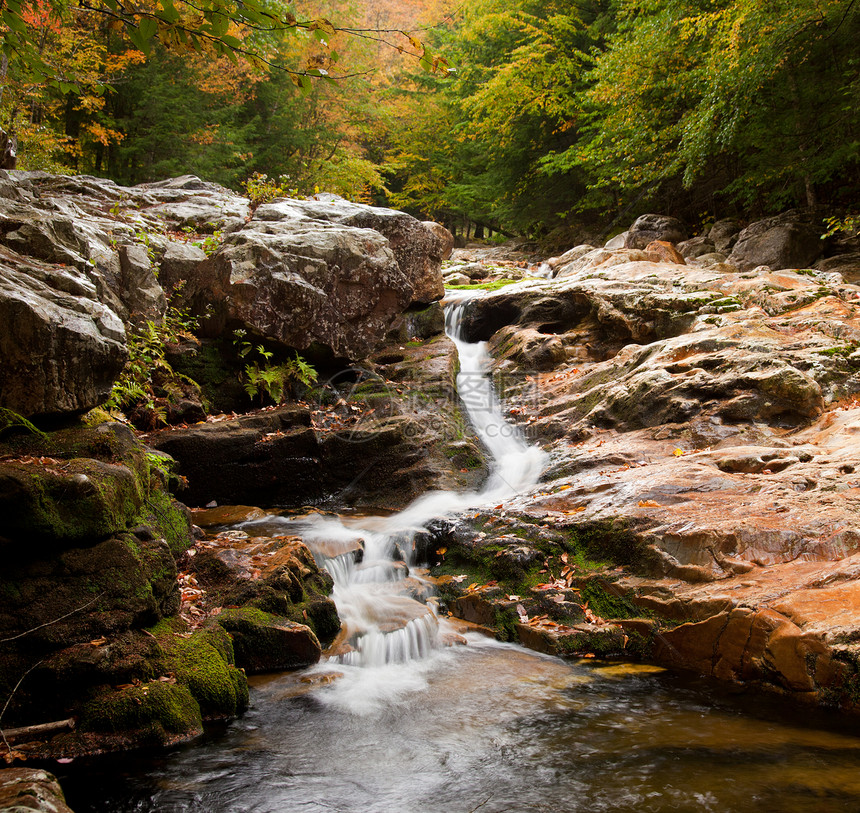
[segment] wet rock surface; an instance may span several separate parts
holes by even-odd
[[[11,768],[0,771],[0,810],[4,813],[72,813],[66,804],[64,795],[56,778],[47,771],[27,768]]]
[[[860,612],[855,606],[860,529],[857,520],[860,460],[855,437],[860,428],[859,288],[830,271],[747,269],[688,256],[688,266],[643,260],[628,249],[583,249],[557,264],[554,281],[531,280],[488,292],[470,305],[465,321],[472,338],[489,340],[511,419],[552,455],[542,488],[447,529],[437,528],[428,549],[441,551],[433,563],[450,610],[463,618],[495,629],[501,636],[547,652],[623,653],[723,679],[769,688],[826,705],[854,708]]]

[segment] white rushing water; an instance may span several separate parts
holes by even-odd
[[[363,676],[337,682],[335,694],[353,711],[389,694],[421,688],[421,663],[439,648],[439,621],[432,601],[425,603],[433,590],[427,581],[406,572],[415,567],[413,539],[430,521],[469,508],[491,505],[536,486],[547,459],[544,451],[527,443],[520,430],[505,421],[489,375],[491,361],[484,342],[467,344],[460,336],[461,319],[467,301],[476,293],[458,293],[456,299],[449,295],[446,305],[446,332],[455,344],[461,361],[456,386],[468,419],[489,455],[490,474],[482,490],[470,492],[437,491],[425,494],[396,515],[348,520],[320,516],[302,520],[290,529],[299,533],[334,580],[333,598],[346,631],[339,650],[330,658],[341,666],[363,668]],[[364,550],[360,562],[355,562],[358,545]]]

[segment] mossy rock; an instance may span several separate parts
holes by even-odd
[[[131,527],[140,514],[145,498],[145,486],[139,474],[126,466],[92,459],[76,459],[58,466],[12,461],[0,464],[0,510],[4,517],[3,536],[12,541],[41,541],[51,545],[67,547],[103,539],[118,531]]]
[[[146,499],[142,520],[152,527],[154,533],[163,537],[174,557],[178,557],[194,544],[194,540],[191,531],[191,515],[186,506],[174,499],[165,491],[155,488]]]
[[[142,744],[167,744],[176,740],[177,736],[188,738],[202,733],[202,721],[200,708],[188,687],[179,683],[173,684],[156,680],[136,686],[129,686],[117,691],[109,689],[99,693],[85,705],[81,711],[77,728],[82,732],[129,734],[134,733],[136,741]]]
[[[136,524],[153,487],[150,466],[143,449],[129,428],[121,424],[109,423],[91,427],[82,423],[40,436],[15,437],[0,445],[0,453],[8,458],[0,466],[0,511],[4,518],[0,540],[31,543],[36,540],[50,546],[65,547],[93,543],[130,528]]]
[[[241,382],[240,375],[244,365],[238,358],[235,346],[230,341],[202,339],[197,344],[184,343],[166,347],[166,358],[174,371],[193,380],[199,387],[204,400],[212,411],[218,413],[248,410],[252,403]]]
[[[324,596],[315,596],[295,607],[289,618],[293,621],[306,624],[315,634],[321,644],[326,647],[334,640],[341,628],[341,622],[334,601]]]
[[[177,612],[179,605],[175,560],[163,539],[143,539],[125,532],[88,547],[69,548],[56,555],[48,551],[22,561],[21,557],[9,555],[0,576],[0,637],[6,638],[43,625],[26,636],[22,643],[32,648],[59,648],[154,623],[161,617]]]
[[[195,631],[187,638],[161,626],[156,634],[164,654],[163,667],[165,671],[174,675],[178,683],[186,685],[199,706],[204,719],[223,719],[237,715],[247,707],[249,700],[247,682],[244,675],[234,665],[234,652],[229,634],[220,626],[216,624],[209,627]]]
[[[277,616],[252,608],[224,609],[217,617],[217,621],[232,637],[237,663],[249,672],[254,673],[288,670],[307,667],[318,662],[321,655],[321,646],[314,632],[306,625],[293,622],[283,617]]]

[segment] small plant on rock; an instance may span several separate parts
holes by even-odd
[[[268,350],[261,344],[254,345],[248,340],[246,331],[238,329],[233,332],[239,358],[247,359],[253,355],[258,357],[246,364],[243,373],[243,385],[250,398],[260,395],[261,403],[266,396],[277,405],[284,400],[288,386],[295,381],[307,387],[311,386],[318,378],[317,371],[297,353],[290,359],[278,364],[273,364],[274,353]]]
[[[860,236],[860,214],[850,214],[842,218],[836,217],[830,217],[825,220],[825,224],[829,229],[822,235],[822,239],[837,235],[850,238]]]
[[[165,345],[178,342],[183,336],[188,336],[198,325],[197,319],[186,309],[170,304],[161,323],[148,320],[127,332],[128,362],[114,385],[105,407],[110,412],[123,412],[133,409],[142,409],[150,414],[153,425],[166,424],[166,410],[163,404],[158,404],[154,384],[156,380],[173,382],[179,390],[182,378],[193,384],[189,379],[175,372],[165,358]],[[170,299],[174,302],[182,287],[177,285]]]
[[[288,187],[289,176],[281,175],[277,180],[269,178],[268,174],[255,172],[243,183],[246,194],[251,200],[252,208],[256,209],[260,205],[281,197],[298,197],[298,189]]]

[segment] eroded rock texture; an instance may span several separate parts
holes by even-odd
[[[647,261],[638,249],[580,248],[556,263],[556,279],[507,286],[474,300],[465,318],[467,334],[490,342],[498,378],[504,381],[512,420],[552,454],[544,486],[455,528],[438,530],[438,573],[455,575],[479,565],[467,579],[444,583],[451,607],[461,616],[548,651],[628,652],[723,679],[749,682],[829,704],[855,707],[860,633],[860,478],[860,398],[860,289],[832,271],[747,269],[688,252],[687,265]],[[795,229],[780,222],[738,237],[736,254],[756,235]],[[488,570],[499,584],[466,591],[462,586]],[[715,240],[736,230],[727,223]]]

